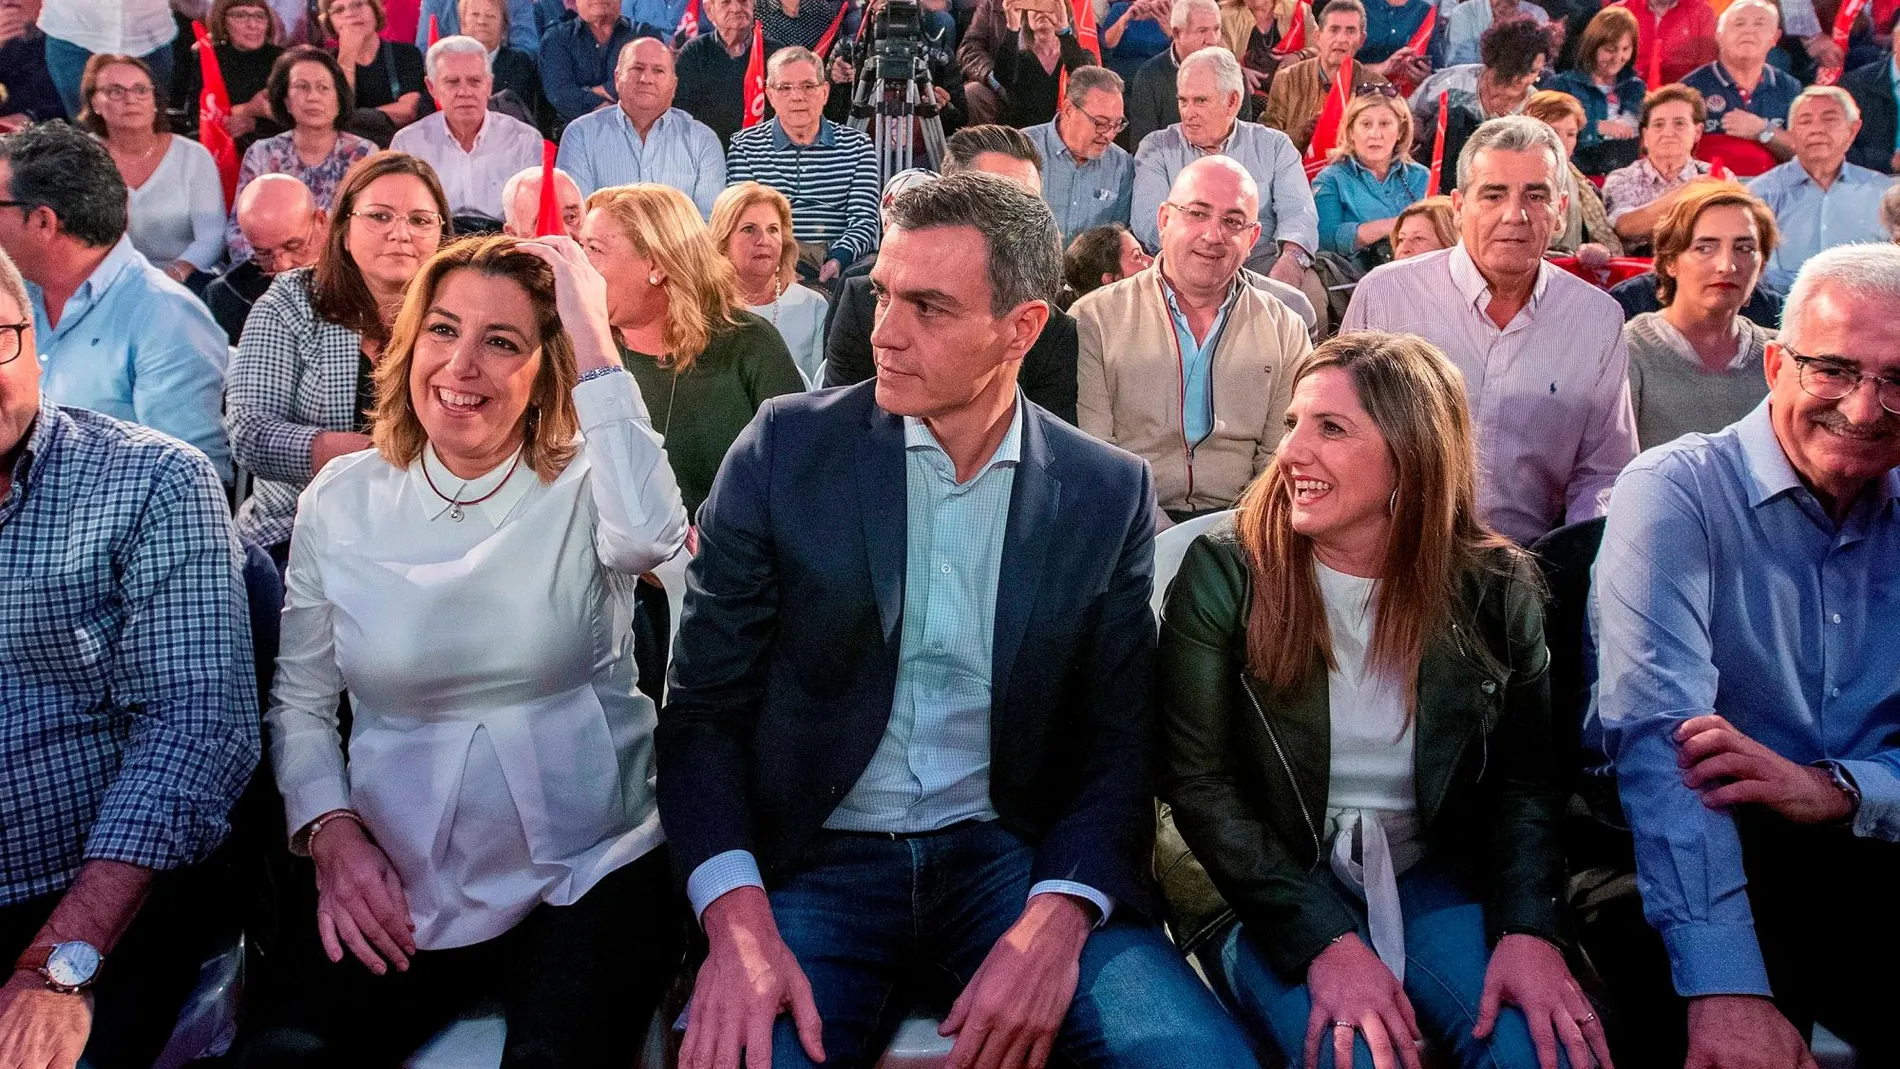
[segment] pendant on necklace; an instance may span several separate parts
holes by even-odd
[[[464,511],[459,503],[451,506],[448,515],[454,521],[459,522],[464,519]]]

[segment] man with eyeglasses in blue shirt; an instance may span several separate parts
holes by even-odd
[[[1042,156],[1043,196],[1054,212],[1065,245],[1085,230],[1100,225],[1129,222],[1135,166],[1132,155],[1114,143],[1116,136],[1128,125],[1124,116],[1123,81],[1115,72],[1099,66],[1085,66],[1072,71],[1055,120],[1023,130]]]
[[[1789,293],[1780,335],[1765,351],[1769,397],[1747,417],[1712,435],[1689,435],[1639,456],[1617,478],[1594,576],[1592,621],[1599,663],[1592,728],[1600,728],[1632,833],[1645,914],[1661,936],[1677,994],[1688,1000],[1688,1065],[1813,1065],[1802,1035],[1816,1020],[1854,1046],[1863,1065],[1895,1065],[1900,1047],[1889,1020],[1900,995],[1900,978],[1886,966],[1900,950],[1891,912],[1900,866],[1900,652],[1892,630],[1900,604],[1900,339],[1900,246],[1855,244],[1820,252],[1804,265]]]

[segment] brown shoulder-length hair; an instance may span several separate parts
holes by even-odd
[[[214,0],[206,21],[208,34],[214,45],[230,44],[228,24],[229,13],[235,8],[257,8],[264,12],[268,25],[265,46],[282,45],[285,35],[280,19],[266,0]]]
[[[1313,349],[1294,370],[1294,385],[1323,370],[1337,369],[1349,376],[1365,410],[1386,441],[1397,482],[1368,664],[1406,681],[1414,677],[1427,640],[1448,625],[1462,576],[1473,570],[1494,570],[1511,543],[1483,525],[1476,507],[1477,454],[1462,378],[1455,366],[1435,347],[1416,335],[1367,331],[1342,334]],[[1253,591],[1247,626],[1247,665],[1252,676],[1277,689],[1298,686],[1313,671],[1316,652],[1329,668],[1335,666],[1311,540],[1292,529],[1290,478],[1277,455],[1243,495],[1236,509],[1239,538],[1249,560]]]
[[[108,132],[105,121],[92,109],[91,102],[97,90],[99,77],[105,68],[116,65],[130,66],[142,72],[153,88],[154,112],[152,132],[158,134],[170,132],[165,95],[166,87],[159,86],[150,65],[141,58],[125,54],[97,53],[89,57],[83,69],[80,89],[81,105],[78,120],[80,125],[98,137],[105,138]]]
[[[743,215],[756,205],[770,205],[774,210],[782,226],[783,246],[778,269],[778,280],[785,286],[796,284],[797,243],[792,234],[792,212],[789,200],[778,190],[755,181],[745,181],[727,187],[716,198],[709,221],[715,248],[724,255]]]
[[[521,239],[501,235],[471,238],[443,247],[426,262],[408,288],[388,347],[375,372],[376,404],[373,420],[373,442],[386,461],[402,469],[416,462],[429,438],[415,410],[410,383],[415,343],[438,290],[448,276],[463,269],[514,281],[528,294],[535,314],[541,360],[522,419],[522,462],[548,483],[558,477],[578,451],[579,419],[570,394],[578,381],[573,345],[558,316],[552,270],[543,260],[519,249]]]
[[[410,175],[424,182],[443,221],[440,241],[445,246],[452,238],[452,224],[447,198],[432,167],[415,156],[384,150],[366,157],[353,164],[340,182],[330,211],[328,233],[312,279],[312,305],[320,318],[339,324],[375,342],[386,342],[392,337],[357,263],[345,246],[357,200],[371,183],[388,175]]]
[[[1735,182],[1702,181],[1691,183],[1680,191],[1653,228],[1653,271],[1656,278],[1656,294],[1659,304],[1666,307],[1672,303],[1677,288],[1672,266],[1691,247],[1696,223],[1701,214],[1715,207],[1734,206],[1744,209],[1751,218],[1758,246],[1756,273],[1750,284],[1759,282],[1761,273],[1778,243],[1779,234],[1773,211],[1761,200]]]
[[[738,312],[746,307],[736,270],[713,241],[712,234],[691,201],[677,188],[655,183],[641,183],[601,189],[587,199],[588,211],[600,210],[618,226],[638,255],[661,268],[668,304],[660,363],[683,375],[717,332],[738,325]]]
[[[1627,8],[1613,5],[1602,9],[1592,16],[1579,36],[1572,66],[1575,71],[1594,77],[1598,52],[1603,48],[1614,45],[1627,36],[1634,45],[1639,35],[1639,24],[1634,14]]]

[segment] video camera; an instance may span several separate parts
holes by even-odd
[[[854,70],[854,81],[868,79],[889,82],[917,81],[926,77],[934,58],[923,32],[923,12],[918,0],[886,0],[878,6],[869,41],[852,42],[849,58]]]

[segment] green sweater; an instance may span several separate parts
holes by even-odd
[[[663,436],[665,448],[689,515],[693,517],[707,496],[724,455],[766,399],[807,388],[780,334],[768,322],[749,312],[738,311],[739,326],[720,329],[683,375],[659,364],[656,357],[620,346],[623,363],[635,378],[656,429]]]

